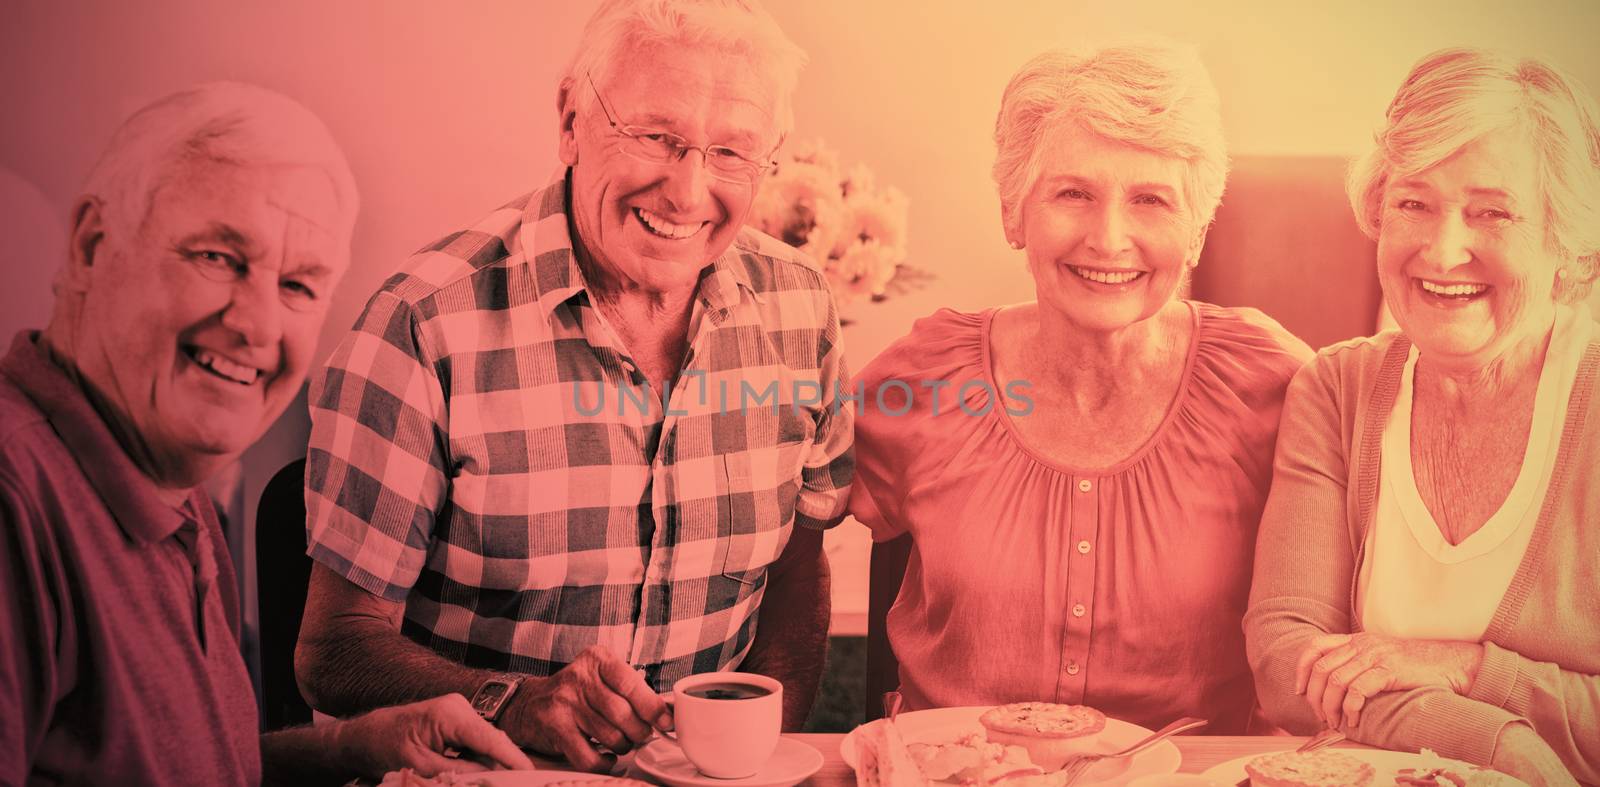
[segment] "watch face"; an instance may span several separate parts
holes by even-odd
[[[511,684],[501,681],[491,681],[484,684],[475,695],[472,705],[480,714],[489,713],[498,708],[509,692]]]

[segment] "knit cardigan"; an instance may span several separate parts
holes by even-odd
[[[1343,729],[1350,739],[1384,748],[1414,751],[1427,747],[1445,755],[1487,765],[1502,727],[1519,719],[1531,725],[1580,781],[1600,784],[1600,433],[1600,396],[1594,396],[1600,369],[1600,342],[1590,342],[1579,365],[1547,491],[1527,550],[1483,637],[1485,656],[1471,689],[1464,697],[1442,687],[1383,693],[1367,700],[1358,726]],[[1263,709],[1276,724],[1305,735],[1320,726],[1305,697],[1294,694],[1296,662],[1309,641],[1318,635],[1360,631],[1354,600],[1366,535],[1376,509],[1382,434],[1397,397],[1410,342],[1395,331],[1327,347],[1295,377],[1288,388],[1276,450],[1273,482],[1260,527],[1250,603],[1244,622],[1247,650]]]

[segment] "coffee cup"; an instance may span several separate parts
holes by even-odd
[[[770,759],[779,739],[782,719],[782,683],[769,677],[752,673],[714,672],[688,676],[674,683],[672,698],[675,731],[672,736],[679,744],[686,757],[706,777],[734,779],[752,776]]]

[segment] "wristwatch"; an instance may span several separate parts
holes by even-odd
[[[492,723],[497,721],[502,711],[518,688],[523,676],[515,674],[499,674],[489,678],[480,685],[471,699],[470,705],[482,718]]]

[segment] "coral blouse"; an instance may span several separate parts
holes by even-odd
[[[865,393],[856,424],[857,478],[850,509],[882,542],[910,532],[914,542],[901,590],[886,619],[907,709],[1040,700],[1091,705],[1116,718],[1154,728],[1187,714],[1212,720],[1208,734],[1242,734],[1251,716],[1255,696],[1242,635],[1258,521],[1269,488],[1275,439],[1285,386],[1310,354],[1307,346],[1259,311],[1187,302],[1194,322],[1182,383],[1162,423],[1147,443],[1114,467],[1090,470],[1062,465],[1031,452],[1018,438],[1009,413],[995,396],[989,333],[996,308],[975,314],[943,310],[922,320],[860,373]]]

